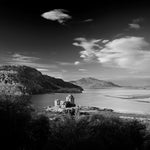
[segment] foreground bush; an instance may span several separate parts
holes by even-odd
[[[32,109],[29,104],[28,98],[22,97],[18,98],[20,97],[4,96],[4,95],[0,97],[0,132],[1,146],[3,145],[5,149],[8,149],[10,147],[16,149],[22,146],[26,135],[25,133],[26,131],[25,129],[31,119],[31,115]]]
[[[105,117],[101,115],[97,115],[81,116],[77,118],[68,115],[64,115],[57,117],[53,120],[48,119],[45,115],[39,115],[35,114],[32,108],[29,103],[29,100],[25,101],[25,99],[21,97],[17,101],[13,100],[8,100],[12,97],[4,97],[0,99],[0,127],[1,147],[4,146],[4,150],[10,149],[21,150],[67,150],[94,149],[95,146],[97,150],[109,150],[113,149],[118,150],[135,150],[148,149],[149,145],[148,134],[145,127],[146,126],[135,120],[122,120],[118,118],[110,117]]]
[[[87,116],[80,118],[76,120],[69,118],[63,118],[59,120],[51,122],[50,127],[51,130],[53,134],[52,134],[50,142],[55,144],[55,148],[60,149],[68,149],[66,150],[74,149],[72,150],[81,149],[86,149],[84,148],[93,149],[94,146],[98,149],[107,150],[114,149],[123,150],[127,150],[141,149],[144,141],[145,133],[145,126],[137,121],[136,120],[132,121],[127,121],[121,120],[117,118],[107,118],[100,115],[94,115],[90,116]]]

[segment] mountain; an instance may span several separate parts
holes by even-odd
[[[9,65],[3,65],[5,66],[0,66],[0,94],[12,95],[13,94],[17,95],[26,94],[38,94],[51,92],[53,93],[57,92],[64,93],[79,93],[83,91],[84,90],[80,87],[71,83],[67,82],[66,82],[61,79],[56,78],[45,75],[44,75],[39,71],[34,68],[28,67],[29,66]]]
[[[126,77],[122,78],[112,79],[111,81],[116,83],[117,84],[124,86],[131,86],[135,87],[133,86],[140,87],[146,87],[150,86],[150,77],[146,77],[148,76],[144,77]]]
[[[120,86],[108,81],[100,80],[94,78],[88,77],[90,78],[83,78],[79,80],[75,81],[72,81],[70,82],[76,85],[80,86],[84,89],[94,89],[109,88],[116,87],[120,87]]]

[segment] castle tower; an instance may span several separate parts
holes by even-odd
[[[74,104],[75,104],[75,99],[73,95],[70,94],[66,97],[66,101],[71,103]]]

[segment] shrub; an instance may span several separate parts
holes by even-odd
[[[91,116],[85,116],[76,120],[70,117],[64,117],[55,121],[52,121],[50,126],[53,134],[52,134],[50,143],[53,143],[55,146],[55,148],[68,150],[81,149],[83,149],[88,148],[93,149],[93,147],[97,147],[97,149],[104,149],[108,150],[113,148],[118,150],[123,149],[121,150],[127,149],[129,150],[140,149],[144,143],[145,127],[144,125],[135,120],[131,121],[127,120],[129,121],[122,120],[118,118],[107,118],[103,116],[99,115],[93,115]]]
[[[30,106],[29,99],[24,97],[16,97],[4,96],[0,98],[0,121],[1,119],[0,128],[1,148],[3,144],[5,150],[9,149],[22,150],[69,150],[92,149],[96,146],[96,149],[105,150],[115,149],[116,150],[135,150],[148,149],[149,145],[150,134],[148,134],[145,125],[135,120],[125,120],[114,117],[105,117],[101,115],[93,115],[73,117],[69,115],[58,115],[55,119],[51,120],[47,117],[43,115],[39,115],[34,113],[32,107]],[[3,143],[8,143],[5,145]]]
[[[22,147],[26,134],[25,133],[25,128],[31,119],[31,113],[33,110],[31,106],[29,104],[28,99],[24,100],[26,99],[22,97],[20,97],[20,101],[18,97],[6,96],[2,95],[0,99],[0,122],[1,120],[0,127],[0,137],[2,144],[4,143],[8,143],[4,145],[6,150],[9,146],[17,150],[21,147]]]

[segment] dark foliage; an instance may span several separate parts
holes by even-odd
[[[92,149],[96,146],[96,149],[109,150],[113,149],[118,150],[130,150],[141,149],[143,145],[145,134],[145,126],[137,121],[136,120],[132,121],[127,121],[121,120],[117,118],[107,118],[100,115],[93,115],[91,116],[87,116],[82,118],[82,117],[77,120],[75,120],[71,118],[64,118],[53,122],[54,126],[50,127],[55,130],[53,130],[52,143],[55,143],[55,147],[57,147],[57,149],[73,150],[82,149]]]
[[[29,104],[28,97],[23,97],[5,96],[4,95],[0,97],[0,123],[0,131],[1,147],[4,146],[5,149],[7,149],[10,147],[17,150],[23,146],[24,139],[26,138],[26,133],[25,135],[26,130],[25,129],[31,119],[31,113],[33,110],[31,106]]]
[[[95,146],[97,150],[109,150],[113,149],[118,150],[147,150],[149,147],[149,133],[146,129],[146,126],[139,122],[135,120],[123,120],[118,118],[112,117],[105,117],[101,115],[76,116],[64,115],[58,115],[52,120],[47,117],[43,115],[39,115],[34,112],[29,101],[29,97],[18,97],[4,96],[0,98],[0,119],[1,121],[0,126],[0,130],[1,146],[5,150],[9,149],[22,150],[67,150],[94,149]]]

